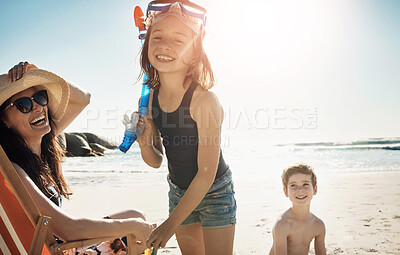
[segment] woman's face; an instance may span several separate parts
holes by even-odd
[[[4,115],[3,120],[8,127],[18,132],[19,134],[25,141],[28,145],[32,141],[36,141],[51,131],[48,118],[48,106],[42,106],[32,100],[33,106],[32,110],[27,113],[23,113],[14,105],[7,107],[4,111]],[[16,94],[10,98],[10,103],[11,103],[20,98],[25,97],[31,98],[39,89],[32,87],[20,92]]]

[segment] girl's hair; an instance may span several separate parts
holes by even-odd
[[[9,100],[8,100],[0,106],[0,143],[8,157],[11,161],[19,165],[28,175],[44,194],[51,195],[46,186],[54,186],[54,187],[58,193],[68,199],[71,193],[62,173],[61,164],[62,158],[64,155],[64,151],[58,143],[54,131],[56,125],[49,112],[48,115],[51,131],[47,134],[43,136],[41,146],[41,157],[39,157],[30,150],[24,140],[19,133],[12,129],[7,127],[3,120],[4,114],[4,108],[9,104]]]
[[[200,85],[204,89],[209,89],[213,87],[215,83],[214,75],[211,66],[210,62],[203,47],[204,30],[201,34],[195,36],[193,42],[195,58],[193,63],[190,67],[188,72],[186,78],[192,78],[192,80]],[[160,83],[158,72],[155,68],[151,66],[148,56],[149,41],[152,30],[152,26],[150,26],[147,32],[145,40],[140,54],[140,61],[142,69],[138,79],[139,81],[145,74],[148,79],[146,83],[144,83],[148,85],[152,88],[156,88]]]

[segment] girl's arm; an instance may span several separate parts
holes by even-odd
[[[160,132],[156,127],[152,119],[144,116],[141,116],[138,124],[139,128],[144,125],[145,127],[143,133],[138,137],[137,141],[141,150],[141,154],[142,158],[146,164],[154,168],[160,168],[163,158],[163,148],[161,140]],[[149,116],[152,116],[152,101],[154,90],[152,89],[150,93],[149,104]],[[139,99],[138,106],[140,106],[141,99]]]
[[[220,147],[220,129],[223,118],[223,111],[215,95],[210,92],[206,91],[201,93],[198,97],[194,96],[191,104],[192,108],[191,113],[192,117],[197,124],[199,141],[198,150],[198,172],[188,188],[182,199],[166,221],[160,225],[157,229],[153,231],[146,244],[149,248],[153,242],[154,248],[164,247],[177,228],[184,220],[196,207],[204,197],[214,181],[219,161]]]
[[[138,240],[144,242],[152,230],[152,226],[146,222],[139,218],[121,219],[117,220],[103,219],[94,219],[76,218],[67,214],[58,207],[45,196],[33,182],[21,167],[13,162],[14,169],[15,168],[28,192],[31,196],[41,213],[52,218],[52,222],[49,226],[51,233],[52,233],[64,241],[70,241],[84,239],[96,238],[108,236],[123,236],[124,234],[131,233],[135,235]]]
[[[318,221],[318,227],[319,231],[317,232],[321,233],[315,237],[314,244],[315,254],[318,255],[326,255],[325,240],[325,236],[326,232],[324,223],[323,223],[321,219],[319,223]]]
[[[142,158],[146,164],[154,168],[160,168],[163,158],[163,150],[161,141],[161,137],[159,131],[154,124],[153,120],[144,116],[141,117],[138,125],[145,125],[144,131],[137,140],[138,143],[141,150],[141,154]]]
[[[90,97],[91,97],[90,93],[68,82],[67,82],[69,86],[70,90],[70,95],[68,104],[64,115],[60,121],[56,123],[56,134],[60,134],[83,110],[90,102]]]

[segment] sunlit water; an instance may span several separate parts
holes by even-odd
[[[318,174],[358,173],[391,171],[400,172],[400,138],[392,139],[368,139],[361,141],[353,141],[337,143],[326,143],[279,144],[269,145],[252,141],[246,144],[235,141],[223,144],[222,148],[225,160],[233,171],[235,180],[247,180],[269,178],[275,178],[279,176],[284,168],[296,163],[306,163],[314,167]],[[134,145],[128,153],[124,154],[116,150],[107,151],[105,157],[81,157],[67,158],[63,164],[63,170],[69,184],[75,186],[106,185],[112,187],[128,186],[139,183],[156,185],[160,183],[164,183],[168,170],[165,158],[160,169],[154,169],[148,166],[142,161],[138,146]]]

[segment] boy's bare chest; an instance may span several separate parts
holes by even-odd
[[[310,244],[313,239],[316,235],[316,233],[312,223],[306,222],[308,223],[292,223],[291,226],[292,231],[289,233],[287,241],[288,249],[288,255],[307,255],[309,251]]]

